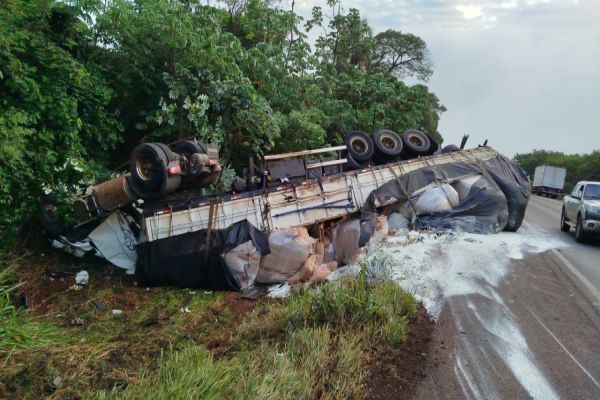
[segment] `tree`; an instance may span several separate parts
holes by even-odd
[[[313,7],[312,18],[305,24],[308,32],[316,26],[321,27],[325,33],[316,40],[316,50],[315,54],[325,68],[331,66],[339,74],[347,71],[351,68],[358,68],[365,71],[369,68],[370,58],[373,48],[372,31],[366,20],[361,17],[359,11],[353,8],[346,14],[342,13],[340,2],[336,0],[328,0],[328,4],[332,9],[332,13],[329,17],[328,32],[323,26],[323,14],[320,7]]]
[[[17,229],[36,208],[38,198],[48,190],[69,196],[85,177],[82,169],[93,170],[94,162],[104,162],[106,153],[117,142],[120,125],[106,109],[113,93],[96,69],[88,67],[79,57],[88,33],[87,26],[82,22],[77,8],[47,0],[33,2],[22,0],[10,0],[0,3],[0,227],[3,242],[14,238]],[[81,162],[82,158],[88,160],[84,166]]]
[[[394,75],[400,79],[413,76],[426,82],[432,74],[431,63],[428,50],[424,41],[419,37],[409,33],[404,33],[390,29],[376,35],[374,39],[374,53],[372,59],[372,69],[376,71]]]

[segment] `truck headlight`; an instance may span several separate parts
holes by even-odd
[[[594,207],[587,207],[587,209],[590,213],[599,214],[600,214],[600,207],[592,206]]]

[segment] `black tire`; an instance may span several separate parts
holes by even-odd
[[[139,195],[142,193],[151,193],[159,189],[162,185],[167,173],[167,168],[169,161],[167,154],[161,147],[154,143],[145,143],[136,147],[133,151],[130,158],[129,165],[131,173],[131,178],[129,182],[134,190]]]
[[[198,153],[207,154],[207,148],[202,144],[192,140],[188,141],[184,141],[174,144],[174,151],[179,154],[187,154],[192,155],[190,154]]]
[[[235,192],[243,192],[247,190],[248,188],[246,183],[245,180],[239,177],[236,177],[233,181],[231,185],[231,190]]]
[[[174,161],[178,159],[178,155],[171,150],[166,144],[156,142],[155,145],[161,148],[167,159],[170,162]]]
[[[410,129],[405,131],[402,136],[404,148],[404,153],[408,158],[413,157],[423,156],[427,155],[431,147],[431,143],[428,136],[424,133],[414,129]]]
[[[560,224],[561,228],[560,227],[561,231],[565,232],[569,232],[570,230],[570,226],[566,221],[566,219],[564,207],[561,212],[561,220]]]
[[[425,133],[428,138],[429,138],[430,142],[430,147],[427,155],[431,155],[438,154],[441,152],[440,145],[433,137],[433,136],[427,133]]]
[[[359,163],[355,160],[354,159],[350,153],[348,152],[346,155],[348,169],[351,170],[359,170],[364,168],[364,166]]]
[[[577,220],[575,231],[575,238],[576,242],[581,243],[585,243],[586,239],[586,236],[583,230],[582,222],[581,217],[582,216],[578,215]]]
[[[392,161],[401,156],[403,148],[403,144],[402,140],[398,134],[391,130],[381,130],[374,133],[373,140],[375,156],[378,160],[387,161]]]
[[[140,198],[144,200],[153,200],[162,198],[176,191],[181,185],[181,175],[170,176],[165,172],[163,183],[159,188],[152,191],[148,191],[137,187],[135,182],[131,179],[128,180],[131,190]]]
[[[182,141],[174,145],[174,151],[180,156],[181,166],[184,172],[182,176],[182,183],[185,185],[191,185],[195,184],[198,177],[190,173],[190,169],[192,165],[190,161],[192,154],[199,153],[206,154],[206,148],[201,144],[195,141]]]
[[[457,145],[453,144],[451,144],[442,148],[441,153],[442,151],[442,154],[452,153],[453,152],[460,151],[460,149]]]
[[[372,158],[374,151],[374,146],[372,141],[366,133],[359,131],[354,131],[347,134],[344,139],[344,144],[346,145],[348,152],[352,157],[355,160],[359,162],[364,162],[368,161]]]

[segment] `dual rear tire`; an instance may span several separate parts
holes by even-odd
[[[128,179],[128,184],[135,194],[141,198],[147,200],[160,198],[172,193],[178,189],[181,183],[181,177],[179,174],[169,175],[169,169],[171,166],[178,165],[178,156],[171,151],[169,147],[161,143],[145,143],[136,147],[133,151],[130,158],[129,164],[131,175]]]

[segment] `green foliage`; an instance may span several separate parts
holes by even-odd
[[[412,34],[391,30],[387,30],[375,36],[375,45],[373,61],[373,69],[379,71],[397,76],[400,78],[413,75],[422,80],[427,80],[433,73],[426,44],[421,38]]]
[[[425,85],[406,85],[399,78],[410,77],[425,80],[432,74],[425,43],[415,35],[393,31],[373,36],[371,27],[355,8],[344,12],[338,0],[327,1],[327,11],[315,7],[312,18],[305,22],[293,9],[285,10],[266,0],[227,0],[215,7],[185,0],[79,0],[68,2],[55,0],[8,0],[0,3],[0,227],[8,243],[22,222],[32,215],[40,195],[51,190],[66,200],[86,184],[99,178],[102,167],[115,167],[127,159],[133,147],[143,140],[169,141],[190,136],[220,144],[222,163],[237,169],[246,162],[247,156],[340,144],[344,133],[357,129],[372,132],[386,127],[401,132],[408,128],[422,129],[441,139],[437,129],[439,117],[445,109]],[[306,36],[309,30],[317,30],[319,35],[312,52]]]
[[[112,93],[94,68],[89,68],[78,58],[78,54],[85,45],[87,29],[74,9],[52,1],[36,1],[10,0],[0,4],[0,180],[0,226],[4,242],[12,239],[19,225],[35,209],[37,198],[44,193],[44,187],[75,184],[81,178],[58,170],[72,159],[81,158],[102,160],[103,152],[109,150],[117,140],[118,122],[107,114],[106,108]]]
[[[540,150],[534,150],[530,153],[516,154],[514,159],[533,180],[533,178],[536,166],[546,165],[566,168],[566,174],[564,192],[570,192],[578,181],[585,180],[600,181],[600,151],[596,150],[589,154],[572,154],[570,155],[560,152]]]

